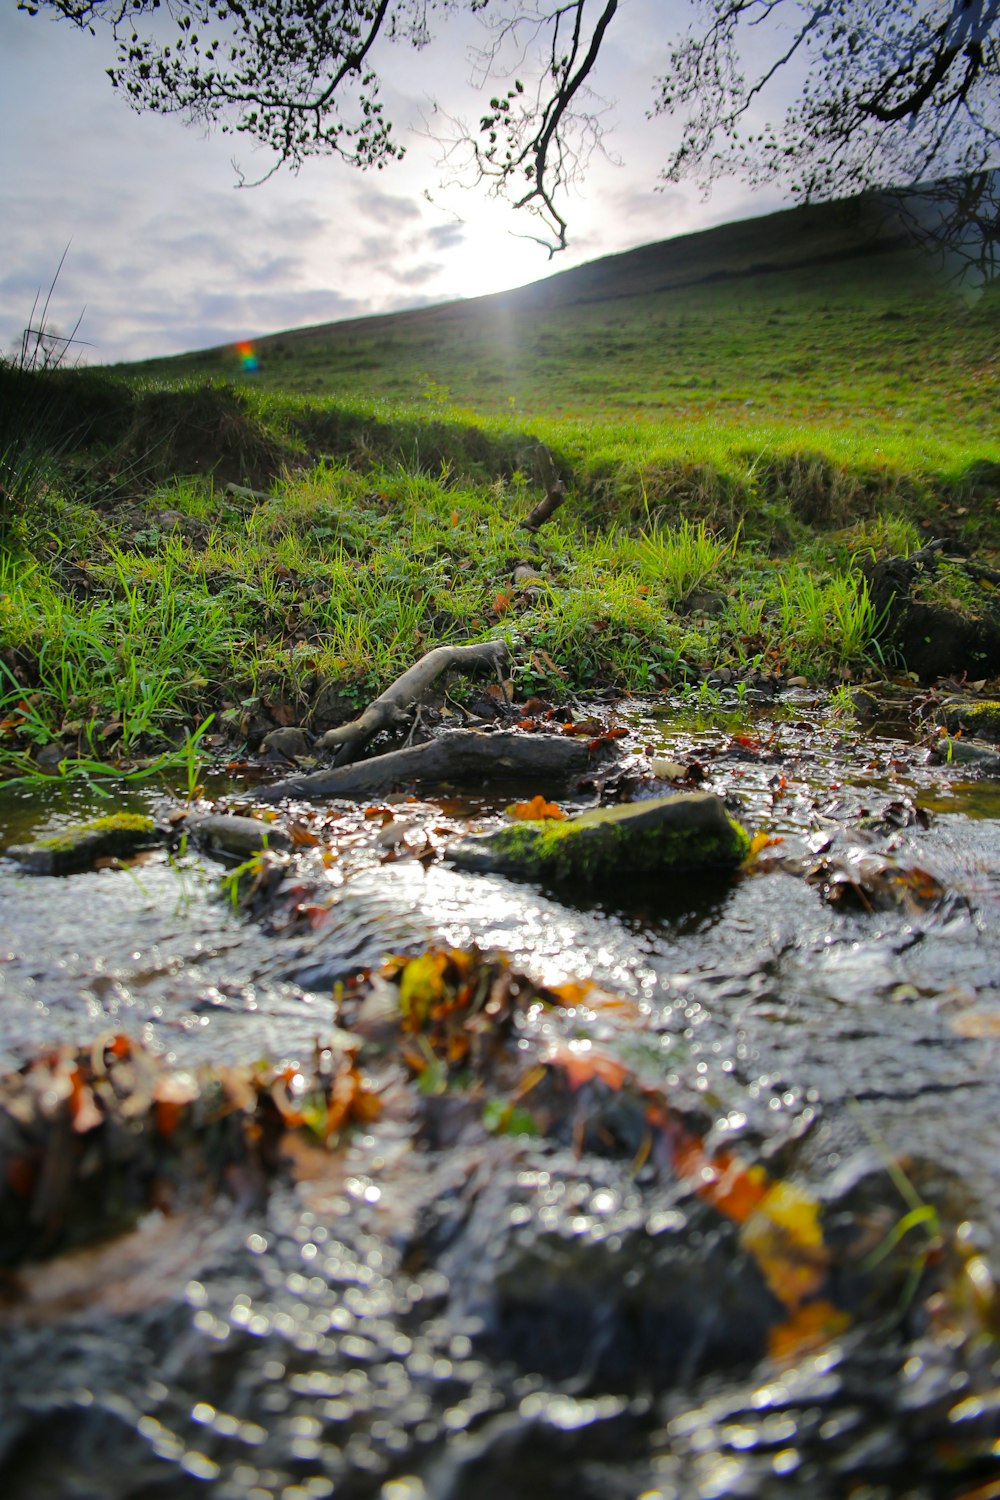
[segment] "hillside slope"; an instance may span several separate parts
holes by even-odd
[[[995,292],[970,308],[949,288],[875,199],[863,198],[787,211],[636,249],[559,273],[515,291],[408,312],[298,329],[262,338],[255,345],[259,369],[243,376],[233,348],[219,348],[135,367],[156,377],[227,376],[294,393],[432,401],[479,411],[685,420],[693,416],[776,422],[903,422],[915,431],[943,418],[984,436],[995,424],[995,411],[982,412],[982,395],[995,395],[1000,300]]]

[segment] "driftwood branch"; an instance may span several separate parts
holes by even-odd
[[[534,454],[535,464],[541,483],[546,487],[546,493],[542,500],[537,503],[521,523],[521,528],[535,533],[566,500],[567,494],[565,485],[558,475],[551,453],[545,445],[539,445]]]
[[[464,646],[442,646],[432,649],[398,678],[353,721],[328,731],[317,742],[316,749],[321,752],[336,750],[334,764],[342,767],[355,759],[378,731],[397,727],[405,720],[406,714],[421,702],[435,681],[446,671],[456,669],[466,672],[483,665],[499,669],[507,658],[507,647],[504,641],[491,641]]]
[[[540,779],[569,777],[587,771],[600,751],[592,751],[585,740],[504,732],[484,733],[468,730],[448,730],[426,744],[386,753],[355,764],[288,778],[254,793],[258,801],[275,802],[287,798],[352,798],[423,783],[500,781],[528,776]]]

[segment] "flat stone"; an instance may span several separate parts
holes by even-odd
[[[51,837],[26,845],[9,846],[6,856],[15,860],[29,873],[56,876],[79,872],[92,868],[99,859],[129,858],[142,851],[168,842],[169,832],[158,827],[152,819],[136,814],[123,813],[108,816],[70,827]]]
[[[668,871],[736,867],[748,853],[750,839],[744,828],[729,814],[722,799],[713,793],[684,793],[589,811],[573,819],[522,822],[460,841],[447,851],[447,857],[459,868],[479,872],[498,872],[521,878],[554,877],[601,884],[620,873],[663,873]]]
[[[976,699],[965,701],[950,701],[943,704],[935,716],[937,722],[942,723],[951,734],[961,732],[973,735],[996,744],[1000,739],[1000,702],[993,700]]]

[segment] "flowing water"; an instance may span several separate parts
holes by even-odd
[[[699,776],[774,838],[751,873],[677,881],[626,876],[612,893],[586,896],[457,872],[435,855],[463,831],[496,823],[506,796],[284,809],[281,820],[309,831],[294,858],[294,904],[277,897],[250,919],[219,893],[219,866],[184,850],[64,879],[31,877],[0,859],[0,1051],[8,1069],[45,1047],[124,1031],[178,1066],[302,1059],[345,1018],[336,985],[389,954],[437,944],[504,950],[516,968],[542,983],[594,981],[630,1001],[626,1024],[611,1006],[579,1020],[528,1015],[517,1044],[527,1054],[569,1035],[620,1060],[637,1080],[705,1121],[711,1137],[821,1203],[829,1236],[878,1220],[884,1245],[918,1244],[933,1215],[938,1241],[912,1260],[915,1282],[935,1255],[942,1264],[934,1297],[894,1283],[887,1305],[869,1307],[847,1273],[828,1292],[839,1313],[824,1337],[780,1359],[771,1332],[780,1320],[766,1258],[750,1255],[731,1221],[648,1158],[634,1102],[583,1092],[594,1114],[537,1137],[485,1134],[464,1099],[447,1095],[389,1109],[342,1148],[330,1169],[275,1188],[265,1205],[235,1200],[146,1221],[119,1241],[18,1271],[6,1310],[0,1366],[0,1467],[6,1496],[383,1497],[582,1497],[1000,1494],[1000,1350],[988,1329],[1000,1231],[1000,1156],[995,1143],[1000,1053],[1000,783],[964,781],[961,767],[931,767],[895,724],[864,734],[801,702],[699,727],[648,704],[631,711],[631,748],[700,764]],[[7,846],[103,810],[86,789],[0,793],[0,842]],[[218,805],[252,806],[254,780],[210,778],[206,791]],[[162,812],[163,794],[134,792],[114,805]],[[902,1187],[887,1167],[905,1163]]]

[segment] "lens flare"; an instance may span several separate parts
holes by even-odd
[[[235,351],[245,373],[255,373],[259,368],[259,360],[254,345],[251,341],[241,341],[235,345]]]

